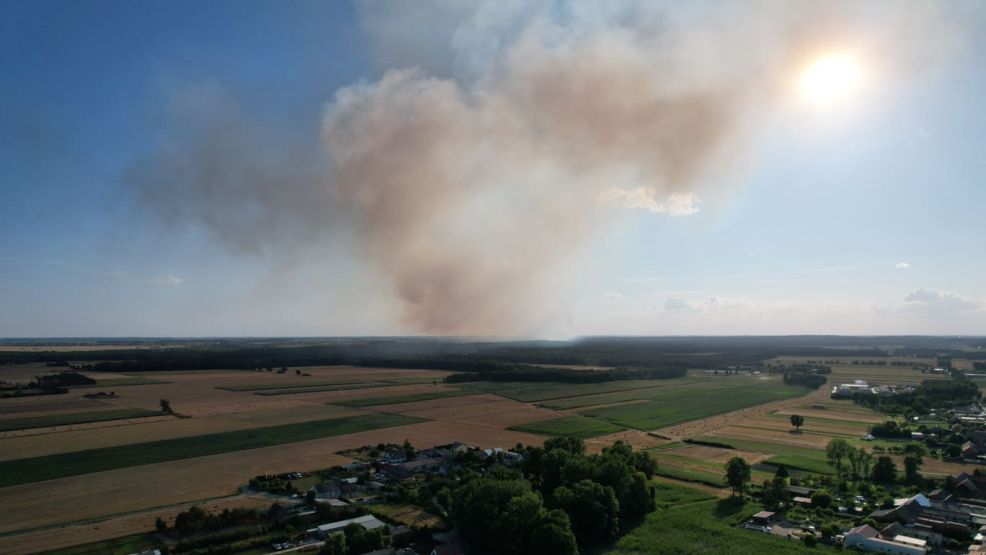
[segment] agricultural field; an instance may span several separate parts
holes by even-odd
[[[341,418],[214,434],[209,434],[184,438],[73,452],[62,454],[0,462],[0,487],[8,486],[83,474],[252,449],[397,426],[402,426],[423,421],[412,416],[377,414]]]
[[[579,415],[575,415],[514,426],[509,429],[548,436],[568,435],[585,439],[614,433],[625,429],[610,423]]]
[[[755,533],[737,528],[739,524],[761,509],[757,504],[726,499],[721,501],[715,497],[687,488],[657,482],[658,509],[646,517],[645,521],[620,539],[611,553],[618,555],[640,555],[654,553],[672,553],[684,555],[719,555],[802,554],[808,552],[801,544],[767,534]]]
[[[722,384],[697,384],[665,390],[650,390],[646,392],[647,402],[631,403],[579,411],[583,415],[603,420],[625,427],[644,430],[652,430],[712,415],[808,394],[808,389],[796,386],[787,386],[775,379],[754,378],[747,383],[741,383],[742,378],[722,378],[720,382],[731,382],[732,387],[726,387]]]
[[[420,393],[395,396],[374,397],[359,399],[354,399],[339,401],[332,404],[349,407],[367,407],[387,405],[394,405],[454,397],[473,395],[479,394],[477,392],[448,388]]]
[[[830,401],[826,391],[784,385],[779,378],[764,376],[713,376],[701,371],[676,379],[617,381],[589,384],[514,382],[441,383],[448,371],[326,366],[284,372],[229,370],[91,374],[105,390],[119,385],[115,398],[85,399],[86,388],[60,395],[4,400],[0,405],[0,492],[13,517],[0,524],[0,552],[12,552],[18,538],[43,543],[46,530],[81,530],[86,533],[53,535],[65,546],[94,541],[147,532],[155,514],[196,501],[250,502],[236,493],[255,474],[316,470],[350,461],[340,452],[368,445],[409,441],[418,448],[456,441],[483,447],[509,447],[517,443],[538,444],[552,434],[570,434],[585,438],[591,453],[619,439],[652,453],[660,461],[659,479],[715,492],[722,489],[725,460],[738,454],[754,464],[754,482],[769,475],[771,463],[829,473],[823,447],[834,436],[858,442],[869,426],[884,417],[845,401]],[[927,376],[917,372],[893,377],[907,368],[838,367],[829,382],[856,379],[906,379],[915,384]],[[689,445],[679,441],[687,437],[730,444],[735,450]],[[800,434],[791,433],[788,418],[793,412],[807,417]],[[51,369],[23,366],[4,369],[30,377]],[[158,403],[167,398],[180,418],[162,416]],[[617,552],[632,553],[637,540],[625,539]],[[636,532],[642,542],[650,520]],[[92,491],[99,491],[102,503],[92,503]],[[57,508],[44,500],[58,497]]]
[[[121,409],[102,411],[94,411],[78,413],[60,414],[0,420],[0,432],[28,429],[63,426],[84,423],[98,422],[150,417],[159,417],[164,416],[161,411],[152,411],[137,408],[135,409]]]
[[[685,378],[663,380],[633,380],[583,384],[576,384],[549,382],[475,382],[460,384],[464,387],[527,403],[531,403],[562,399],[586,397],[602,393],[633,391],[641,390],[653,387],[672,387],[692,383],[693,379]],[[555,405],[550,408],[570,408]],[[593,402],[589,404],[600,404]]]

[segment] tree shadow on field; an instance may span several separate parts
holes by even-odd
[[[716,516],[721,519],[729,517],[744,509],[746,505],[746,501],[744,498],[736,496],[731,496],[731,497],[719,500],[716,505],[715,512]]]

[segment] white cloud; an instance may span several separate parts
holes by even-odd
[[[623,294],[619,292],[615,291],[610,291],[612,292],[608,292],[603,296],[607,299],[612,300],[618,300],[623,298]]]
[[[672,193],[665,198],[659,198],[653,189],[642,187],[631,189],[623,189],[614,187],[603,192],[600,198],[606,202],[621,202],[625,208],[640,209],[656,213],[665,213],[676,216],[690,215],[698,212],[699,198],[691,193]]]
[[[148,284],[163,286],[181,286],[186,281],[182,278],[171,274],[167,275],[157,276],[149,278],[146,280]]]
[[[908,262],[900,261],[902,262],[898,262],[895,266],[895,268],[900,269],[907,269],[911,267],[911,264]]]
[[[905,308],[918,309],[939,313],[952,314],[963,312],[976,312],[986,308],[986,302],[980,299],[966,297],[961,295],[930,290],[918,289],[904,296]]]

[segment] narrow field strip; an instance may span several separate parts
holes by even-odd
[[[481,393],[474,391],[466,391],[454,389],[441,390],[412,394],[393,396],[364,398],[356,399],[348,399],[330,402],[329,404],[350,407],[367,407],[388,405],[392,405],[445,398],[477,395]]]
[[[339,386],[350,386],[380,383],[380,381],[366,382],[355,382],[351,380],[341,381],[300,381],[282,384],[268,383],[258,383],[238,385],[220,386],[216,386],[215,389],[240,392],[291,389],[296,389],[312,387]]]
[[[96,472],[285,444],[417,423],[426,419],[394,414],[379,413],[350,417],[339,418],[221,433],[95,449],[0,462],[0,487],[4,487]]]
[[[554,382],[539,383],[535,382],[475,382],[463,384],[464,387],[498,395],[521,402],[539,402],[594,395],[660,387],[663,388],[690,384],[698,380],[682,378],[663,380],[633,380],[601,383],[573,384]]]
[[[268,396],[288,395],[319,392],[343,391],[369,389],[384,387],[395,387],[400,384],[391,383],[374,382],[370,383],[329,386],[318,386],[299,388],[290,388],[260,391],[255,391],[253,395]]]
[[[132,409],[122,409],[53,415],[0,420],[0,432],[87,423],[100,422],[116,420],[157,416],[164,416],[163,412],[134,408]]]
[[[69,386],[69,389],[105,388],[134,386],[145,385],[160,385],[173,383],[174,382],[138,377],[129,377],[125,378],[118,378],[97,380],[97,383],[83,385]]]

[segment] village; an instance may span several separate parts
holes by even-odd
[[[986,469],[956,472],[941,479],[922,477],[919,473],[922,457],[929,454],[946,462],[976,465],[986,465],[986,409],[977,401],[936,413],[935,409],[911,411],[908,405],[889,405],[902,410],[903,421],[890,420],[873,426],[860,439],[865,442],[898,442],[899,447],[873,446],[870,453],[897,453],[905,456],[905,474],[898,482],[894,463],[889,457],[880,456],[869,473],[872,457],[844,446],[854,468],[843,473],[835,445],[839,440],[831,442],[828,449],[829,461],[837,468],[835,478],[802,475],[792,478],[785,469],[779,469],[773,480],[755,493],[768,507],[752,516],[740,526],[744,529],[799,540],[809,547],[821,544],[866,552],[917,555],[928,553],[986,554]],[[885,411],[892,396],[915,393],[915,386],[884,384],[872,386],[863,379],[831,386],[831,399],[854,399],[858,403],[881,403]],[[928,372],[942,374],[944,370],[936,368]],[[863,466],[863,472],[857,473],[856,464]]]
[[[441,479],[467,468],[483,473],[520,464],[524,459],[520,453],[498,447],[481,449],[458,442],[417,450],[406,440],[403,444],[378,444],[346,452],[355,462],[315,472],[292,472],[254,477],[243,489],[244,495],[267,497],[272,503],[254,516],[254,521],[235,522],[233,526],[186,527],[180,514],[172,528],[160,523],[157,531],[164,544],[181,553],[203,548],[213,542],[227,548],[231,529],[251,529],[246,524],[262,523],[253,538],[244,536],[236,547],[254,546],[250,552],[392,555],[458,555],[462,553],[454,531],[447,525],[448,497],[440,501],[414,491],[433,479]],[[138,555],[160,554],[162,550],[152,550]],[[258,545],[265,538],[275,538],[269,543]]]

